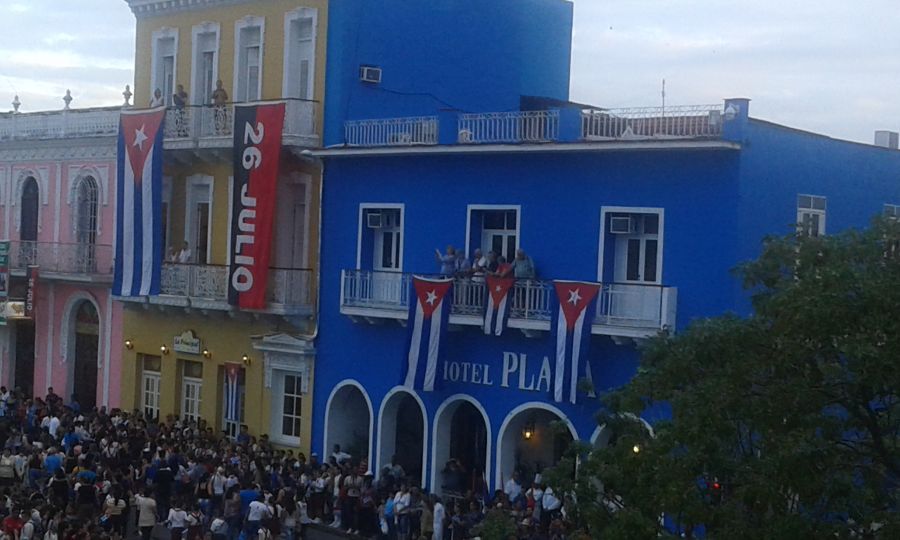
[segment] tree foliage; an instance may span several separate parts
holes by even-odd
[[[600,420],[615,434],[606,449],[579,449],[581,464],[576,480],[559,473],[553,480],[576,495],[575,520],[595,538],[651,538],[658,534],[728,538],[900,538],[898,507],[900,464],[900,224],[877,218],[869,229],[819,238],[792,236],[766,239],[761,257],[737,268],[753,306],[751,316],[730,315],[695,321],[682,334],[656,337],[645,345],[638,373],[627,386],[600,397],[603,410]],[[653,437],[634,416],[663,403],[672,419],[655,424]]]

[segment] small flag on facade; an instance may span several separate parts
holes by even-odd
[[[581,358],[587,355],[590,339],[592,323],[596,308],[596,301],[601,285],[595,283],[554,281],[554,290],[557,301],[551,324],[556,349],[555,354],[555,367],[552,375],[553,383],[552,388],[554,401],[562,402],[568,399],[573,405],[576,401],[578,378],[581,371]]]
[[[225,420],[232,422],[240,422],[240,394],[239,390],[240,380],[241,365],[233,363],[225,363]]]
[[[501,336],[507,324],[509,316],[509,292],[515,284],[515,278],[506,278],[491,276],[486,277],[487,298],[483,328],[486,335],[493,334],[497,336]]]
[[[413,276],[409,318],[410,333],[408,353],[408,364],[404,384],[408,389],[419,388],[425,391],[434,391],[438,365],[441,339],[446,332],[449,317],[453,279],[431,279]]]
[[[161,107],[145,111],[122,111],[120,118],[117,157],[117,239],[113,290],[113,294],[120,296],[142,296],[159,294],[162,259],[162,225],[161,221],[163,154],[163,141],[165,109]]]

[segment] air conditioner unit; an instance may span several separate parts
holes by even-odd
[[[610,232],[613,234],[630,234],[635,232],[635,226],[633,218],[630,216],[615,216],[610,218]]]
[[[458,143],[471,143],[473,140],[473,131],[465,129],[461,129],[458,133]]]
[[[367,83],[378,84],[382,82],[382,68],[371,66],[360,66],[359,73],[360,80]]]
[[[367,212],[367,227],[373,229],[383,228],[383,217],[381,212]]]

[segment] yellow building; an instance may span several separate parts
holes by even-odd
[[[160,296],[125,298],[122,404],[164,417],[170,414],[206,420],[211,426],[234,435],[243,422],[254,435],[268,434],[274,443],[308,451],[312,403],[318,248],[319,199],[322,170],[302,152],[320,144],[323,105],[327,16],[327,0],[179,0],[127,0],[137,19],[135,101],[137,108],[166,103],[163,215],[166,252]],[[286,107],[266,309],[250,311],[231,306],[227,300],[230,227],[230,200],[233,179],[231,126],[234,102],[284,100]],[[238,411],[228,406],[237,376]],[[182,86],[188,97],[183,107],[174,96]]]

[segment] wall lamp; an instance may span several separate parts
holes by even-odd
[[[251,365],[252,361],[250,357],[246,354],[243,354],[241,358],[242,362],[245,366],[247,366]]]
[[[202,351],[202,356],[206,359],[211,359],[212,355],[212,353],[206,348],[205,347]]]
[[[124,343],[125,348],[128,350],[133,350],[134,348],[134,342],[130,339],[126,339]]]
[[[160,352],[164,355],[168,355],[169,353],[169,348],[167,345],[163,344],[160,348]]]
[[[522,430],[522,435],[525,440],[531,440],[535,433],[535,421],[531,420],[526,422]]]

